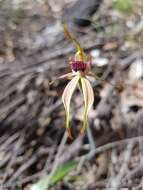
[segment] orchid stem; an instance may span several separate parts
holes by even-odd
[[[96,149],[96,144],[93,136],[92,133],[89,122],[87,120],[87,129],[86,127],[87,131],[87,134],[90,146],[91,146],[91,151]]]
[[[88,153],[84,156],[82,157],[78,165],[77,170],[80,171],[81,171],[82,168],[86,161],[91,160],[95,155],[96,144],[93,136],[92,133],[89,122],[87,122],[87,129],[86,127],[87,131],[87,135],[89,142],[90,146],[90,150],[89,153]]]

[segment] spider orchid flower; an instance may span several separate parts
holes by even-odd
[[[93,77],[97,79],[99,79],[95,74],[90,72],[91,68],[91,57],[87,56],[84,51],[81,47],[80,44],[73,36],[69,31],[67,25],[64,24],[64,32],[67,38],[71,40],[74,44],[76,49],[75,57],[69,60],[69,64],[72,72],[61,76],[57,79],[62,79],[67,78],[71,79],[70,81],[65,88],[63,93],[62,95],[62,99],[64,106],[66,114],[66,127],[68,134],[68,135],[72,140],[72,136],[69,124],[69,120],[70,104],[72,96],[76,88],[79,86],[80,89],[83,94],[84,100],[84,105],[85,105],[83,117],[83,125],[81,129],[80,128],[80,133],[82,133],[83,134],[86,128],[87,118],[88,113],[92,106],[94,101],[94,96],[93,89],[88,79],[87,80],[87,76]]]
[[[84,98],[84,105],[85,105],[83,117],[83,126],[80,130],[80,134],[81,132],[83,134],[86,128],[87,118],[88,113],[92,106],[94,101],[94,96],[93,89],[90,83],[87,78],[88,74],[91,76],[90,70],[91,68],[91,57],[86,56],[85,52],[84,51],[81,47],[79,42],[71,35],[66,25],[64,25],[64,32],[67,37],[68,38],[73,42],[76,48],[77,52],[75,53],[75,57],[69,60],[70,67],[72,71],[72,73],[70,73],[69,72],[68,77],[73,77],[71,81],[69,82],[65,88],[62,96],[62,100],[65,108],[66,116],[66,126],[68,134],[69,137],[72,138],[71,129],[70,131],[69,122],[69,118],[70,104],[72,96],[77,86],[79,86],[83,94]]]

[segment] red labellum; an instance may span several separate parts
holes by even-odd
[[[86,68],[86,63],[82,61],[72,61],[70,62],[71,68],[72,70],[76,72],[79,71],[84,71]]]

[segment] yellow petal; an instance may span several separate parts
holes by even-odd
[[[84,100],[85,107],[84,111],[83,126],[80,131],[80,133],[83,133],[85,131],[86,127],[87,119],[87,115],[92,106],[94,102],[94,96],[93,89],[89,81],[85,78],[81,78],[82,92],[83,92]]]
[[[65,108],[66,116],[66,127],[69,137],[72,138],[72,137],[69,125],[69,116],[70,104],[73,93],[74,92],[79,80],[80,76],[75,76],[67,85],[64,90],[62,97],[62,100]]]

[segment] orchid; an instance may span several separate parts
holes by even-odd
[[[68,135],[72,140],[72,135],[71,130],[69,125],[70,105],[71,99],[74,92],[78,86],[83,94],[84,100],[85,109],[84,107],[83,120],[83,125],[80,130],[80,134],[81,132],[83,134],[86,128],[87,118],[87,116],[94,102],[94,96],[93,89],[87,77],[89,76],[98,79],[100,78],[95,74],[91,72],[91,57],[86,55],[83,49],[80,44],[69,31],[67,26],[68,25],[64,24],[64,32],[67,38],[71,40],[74,44],[76,49],[76,52],[74,58],[70,58],[69,63],[70,67],[72,72],[65,74],[59,77],[58,79],[62,79],[67,78],[71,79],[70,81],[65,88],[63,93],[62,95],[62,99],[64,106],[66,114],[66,127],[68,134]]]

